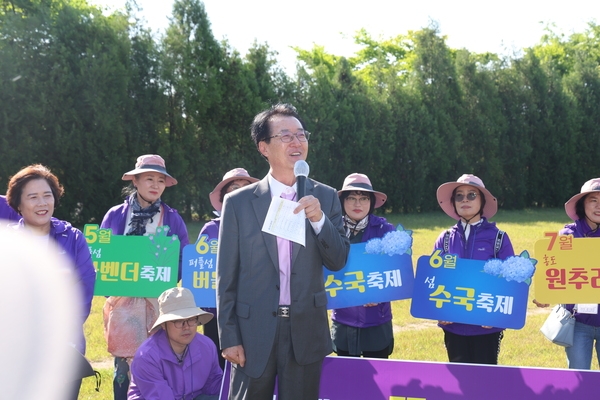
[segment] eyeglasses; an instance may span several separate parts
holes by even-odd
[[[242,184],[240,184],[234,181],[231,185],[227,187],[226,193],[230,193],[241,188],[250,184],[250,182],[248,181],[242,180],[246,182]]]
[[[196,316],[191,318],[183,320],[177,320],[171,321],[175,327],[175,328],[180,329],[181,329],[185,326],[192,327],[197,327],[199,324],[198,316]]]
[[[358,202],[361,205],[365,205],[369,203],[370,201],[370,197],[366,196],[362,196],[358,198],[357,197],[349,196],[345,198],[345,201],[349,203],[354,203]]]
[[[262,140],[265,140],[279,137],[283,143],[291,143],[295,137],[301,142],[308,142],[311,133],[303,129],[299,129],[295,134],[287,130],[282,130],[279,134],[268,137]]]
[[[454,198],[455,202],[462,202],[465,198],[466,197],[468,201],[474,201],[477,197],[477,193],[473,192],[469,192],[466,196],[464,194],[460,193],[455,194]]]

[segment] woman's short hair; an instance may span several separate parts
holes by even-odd
[[[351,191],[342,191],[339,197],[341,202],[343,215],[347,214],[345,210],[344,203],[345,205],[345,199],[351,195],[351,194],[361,196],[368,196],[370,199],[370,206],[368,214],[372,214],[375,208],[376,198],[375,199],[375,194],[373,192],[361,191],[355,191],[349,190]]]
[[[583,220],[586,216],[585,211],[585,200],[589,195],[591,193],[589,193],[584,196],[583,196],[576,202],[575,207],[575,211],[577,215],[578,218]]]
[[[45,166],[40,164],[33,164],[23,168],[13,176],[11,178],[8,184],[6,198],[9,205],[18,213],[24,186],[29,182],[33,180],[40,179],[46,180],[51,189],[53,195],[55,208],[59,205],[59,199],[64,195],[64,188],[59,182],[58,178]]]

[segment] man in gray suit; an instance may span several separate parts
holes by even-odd
[[[259,151],[268,161],[270,168],[268,175],[260,181],[233,192],[225,197],[220,228],[220,239],[217,262],[217,290],[218,324],[223,356],[233,364],[230,387],[230,399],[272,400],[276,376],[280,400],[318,399],[321,370],[324,357],[332,351],[327,312],[327,299],[323,281],[323,266],[331,270],[340,270],[345,265],[349,250],[349,243],[343,231],[341,208],[336,190],[308,178],[306,185],[306,196],[301,199],[294,213],[304,210],[306,215],[306,247],[261,231],[272,197],[281,195],[292,198],[297,191],[293,169],[296,161],[307,159],[309,134],[294,107],[286,104],[278,104],[258,114],[251,125],[251,135]]]

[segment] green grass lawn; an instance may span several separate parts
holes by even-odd
[[[506,329],[499,359],[501,365],[559,368],[566,368],[566,359],[564,349],[548,341],[539,330],[550,310],[538,308],[530,302],[525,327],[519,330]],[[434,321],[413,318],[410,314],[410,299],[393,302],[395,348],[391,358],[404,360],[447,361],[442,339],[442,332]],[[499,228],[507,232],[517,255],[526,249],[533,255],[534,243],[543,237],[544,232],[557,231],[570,221],[562,209],[538,209],[517,211],[500,211],[494,218]],[[93,391],[93,378],[86,378],[83,383],[79,399],[112,399],[112,357],[107,353],[103,335],[102,312],[104,297],[95,297],[93,304],[92,311],[86,325],[86,335],[88,342],[87,356],[94,364],[95,368],[101,372],[103,381],[100,393]],[[400,223],[407,229],[413,230],[413,260],[414,266],[421,255],[430,255],[435,240],[442,230],[448,229],[455,222],[440,211],[431,213],[404,215],[391,214],[386,216],[389,222],[396,224]],[[190,240],[195,240],[202,225],[201,223],[190,223],[188,227]],[[600,369],[594,356],[592,370]],[[533,299],[533,284],[530,290],[530,299]]]

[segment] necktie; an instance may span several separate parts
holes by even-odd
[[[279,269],[280,273],[280,288],[279,305],[291,305],[290,284],[291,260],[292,248],[292,244],[289,240],[277,237]],[[296,193],[291,187],[281,194],[281,197],[288,200],[294,200]]]

